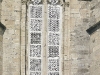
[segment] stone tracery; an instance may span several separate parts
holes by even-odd
[[[30,64],[29,68],[30,70],[29,75],[41,75],[41,71],[42,59],[42,53],[41,55],[42,51],[41,45],[42,43],[41,39],[42,37],[42,32],[43,18],[42,13],[43,15],[42,11],[43,13],[43,6],[40,4],[41,0],[34,0],[32,5],[30,5],[29,9],[30,9],[29,24],[29,29],[30,27],[29,32],[29,34],[30,38],[29,36],[30,46],[30,50],[29,54],[30,52],[29,56],[30,58],[29,59],[30,63],[28,64]]]
[[[61,27],[62,23],[61,25],[62,19],[61,21],[62,15],[61,17],[62,10],[60,6],[61,5],[55,5],[60,1],[58,0],[49,0],[49,3],[47,8],[49,8],[45,11],[49,11],[47,13],[48,17],[47,15],[47,30],[48,38],[46,40],[49,42],[45,44],[47,44],[47,48],[46,51],[47,49],[48,58],[46,58],[47,60],[47,64],[48,62],[47,67],[48,67],[47,70],[47,72],[48,70],[47,75],[60,75],[60,59],[58,58],[61,58],[60,49],[61,51],[61,43],[60,45],[61,37],[61,29],[62,25]],[[40,4],[41,0],[34,0],[33,3],[34,4],[30,6],[30,27],[29,25],[30,31],[30,75],[40,75],[42,74],[41,71],[42,60],[41,59],[42,53],[41,55],[42,50],[41,46],[42,42],[42,32],[43,18],[42,13],[43,15],[43,6]]]

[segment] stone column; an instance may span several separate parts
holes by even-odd
[[[3,48],[2,44],[3,40],[3,34],[6,28],[5,29],[5,25],[4,27],[3,25],[0,21],[0,75],[2,75],[2,71],[3,67],[2,64],[3,66]]]

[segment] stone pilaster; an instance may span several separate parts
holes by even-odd
[[[3,44],[2,46],[3,42],[3,34],[6,28],[4,28],[6,27],[2,25],[0,21],[0,75],[2,75],[3,71],[3,64],[2,66],[3,62]]]

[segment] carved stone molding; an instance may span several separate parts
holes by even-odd
[[[55,5],[60,3],[60,0],[47,0],[48,4],[50,4]]]

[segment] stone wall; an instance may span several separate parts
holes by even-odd
[[[63,6],[63,29],[64,27],[63,34],[64,34],[63,39],[64,43],[63,60],[64,58],[63,65],[63,75],[99,75],[100,57],[99,59],[100,52],[99,54],[100,49],[99,45],[100,43],[99,36],[100,36],[99,32],[100,32],[99,30],[90,35],[86,32],[87,29],[96,23],[100,20],[100,0],[85,1],[71,0],[65,0],[65,3],[61,6]],[[7,28],[4,34],[3,39],[3,75],[26,75],[27,67],[25,69],[25,57],[27,57],[26,51],[27,49],[27,42],[28,34],[27,36],[28,27],[26,23],[27,21],[26,14],[27,16],[27,12],[26,4],[29,3],[25,0],[3,0],[2,4],[1,15],[1,21],[6,27]],[[1,51],[0,55],[2,53]]]
[[[65,48],[64,50],[66,54],[63,55],[67,55],[64,57],[68,59],[64,61],[67,61],[64,63],[65,67],[64,65],[65,69],[64,67],[65,71],[65,75],[67,74],[70,75],[89,75],[89,52],[90,38],[86,31],[87,30],[89,26],[88,24],[90,16],[89,3],[89,1],[83,1],[73,0],[68,1],[70,2],[66,1],[66,3],[69,3],[69,7],[65,6],[65,25],[67,29],[65,31],[65,35],[68,37],[63,36],[67,39],[66,40],[64,44],[66,44]],[[66,22],[67,20],[67,24]],[[66,33],[67,31],[67,35]],[[67,41],[67,45],[66,43]]]
[[[25,31],[26,15],[26,4],[25,0],[24,1],[20,0],[3,0],[2,2],[1,17],[1,22],[6,26],[6,30],[3,37],[3,75],[25,75]]]
[[[99,59],[100,53],[100,29],[99,29],[93,33],[90,37],[91,41],[90,42],[90,60],[91,58],[90,65],[90,75],[100,75],[100,57]],[[90,11],[91,9],[90,19],[91,25],[93,25],[98,22],[100,21],[100,0],[92,0],[90,4]]]
[[[75,0],[66,0],[65,5],[65,23],[64,28],[66,28],[64,33],[65,37],[64,35],[65,40],[64,47],[64,74],[67,75],[65,74],[72,75],[96,75],[94,74],[98,75],[100,74],[99,71],[99,63],[100,65],[99,59],[100,61],[99,57],[100,53],[99,55],[99,48],[100,50],[99,43],[99,30],[95,32],[91,35],[90,35],[85,31],[89,28],[99,21],[100,21],[100,14],[99,16],[100,11],[100,7],[99,0],[86,1],[82,0],[84,1],[79,0],[81,1]],[[95,50],[97,51],[92,51]]]

